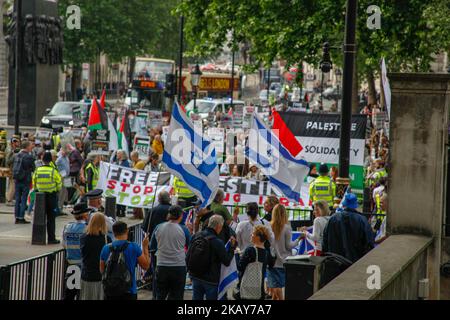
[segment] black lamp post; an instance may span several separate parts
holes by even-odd
[[[191,74],[191,85],[193,89],[194,93],[194,108],[192,109],[196,110],[196,101],[198,88],[202,74],[202,73],[198,64],[196,64],[196,65],[190,74]]]
[[[332,64],[329,52],[330,47],[328,42],[325,42],[323,46],[323,56],[321,61],[320,62],[320,68],[322,72],[321,91],[321,106],[323,110],[323,91],[324,73],[329,73],[333,67]]]
[[[352,104],[352,94],[354,78],[353,76],[354,70],[356,50],[356,36],[357,0],[347,0],[344,47],[343,48],[344,53],[343,76],[342,80],[343,88],[341,113],[339,165],[339,177],[337,180],[337,193],[340,198],[342,198],[346,187],[350,182],[349,178],[350,156],[350,140],[351,126]]]
[[[178,103],[180,103],[181,105],[182,91],[182,71],[183,59],[183,55],[184,43],[183,45],[184,35],[183,31],[184,27],[184,16],[181,16],[180,19],[180,32],[179,30],[180,36],[179,55],[179,60],[178,62],[179,66],[178,85]]]
[[[335,70],[336,82],[337,89],[336,94],[336,108],[338,109],[340,90],[341,79],[342,73],[340,69],[339,68]]]

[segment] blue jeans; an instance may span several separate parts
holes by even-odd
[[[205,295],[206,296],[206,300],[217,300],[218,296],[218,285],[213,285],[198,279],[192,278],[193,290],[193,300],[204,300]]]
[[[27,198],[30,190],[29,185],[29,183],[20,182],[16,180],[15,183],[16,183],[15,196],[16,201],[15,206],[15,215],[16,219],[18,219],[23,220],[25,215],[26,208],[27,202]]]

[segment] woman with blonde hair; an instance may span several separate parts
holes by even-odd
[[[100,272],[100,254],[102,249],[107,242],[111,242],[111,240],[107,238],[107,229],[106,220],[104,214],[97,212],[91,216],[86,232],[80,239],[80,245],[82,257],[80,300],[104,300],[102,281],[102,276]]]
[[[285,207],[278,203],[272,210],[272,216],[271,225],[274,236],[274,242],[273,246],[276,256],[276,260],[274,268],[269,268],[268,273],[268,287],[271,293],[273,300],[283,300],[282,288],[285,287],[285,272],[283,264],[288,256],[292,255],[292,249],[298,245],[300,238],[293,242],[291,241],[292,237],[292,230]]]
[[[303,227],[301,230],[306,237],[311,240],[315,242],[315,251],[314,256],[322,256],[322,250],[323,234],[326,227],[328,223],[330,216],[330,210],[327,201],[320,200],[314,203],[314,212],[315,218],[313,224],[313,232],[312,234],[307,231],[307,227]]]

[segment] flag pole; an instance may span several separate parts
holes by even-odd
[[[151,223],[151,218],[152,218],[155,201],[155,200],[157,196],[158,185],[160,176],[161,169],[160,165],[158,165],[158,169],[156,183],[155,191],[155,195],[153,199],[149,215],[149,221],[146,232],[148,235],[150,227]]]

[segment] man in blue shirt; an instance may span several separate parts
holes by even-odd
[[[121,221],[116,221],[113,226],[113,232],[116,240],[111,243],[112,247],[117,248],[121,247],[127,243],[128,245],[124,252],[125,261],[131,276],[132,284],[129,291],[122,296],[110,297],[106,296],[106,300],[137,300],[137,290],[135,270],[138,264],[142,269],[147,270],[150,264],[149,253],[148,249],[149,243],[149,239],[147,235],[142,242],[142,249],[135,242],[128,242],[128,229],[127,224]],[[110,255],[110,245],[105,245],[102,250],[100,257],[100,272],[103,273]]]
[[[183,300],[186,277],[186,249],[190,242],[190,234],[186,226],[180,224],[183,218],[183,209],[179,206],[170,206],[168,213],[168,221],[158,225],[153,234],[150,245],[152,250],[156,251],[157,263],[156,274],[156,300]]]

